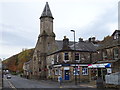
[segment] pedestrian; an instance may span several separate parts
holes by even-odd
[[[58,81],[60,84],[61,87],[62,83],[62,76],[60,76],[62,75],[58,76]]]

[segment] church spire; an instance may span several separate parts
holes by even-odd
[[[52,15],[51,10],[50,10],[48,2],[46,2],[46,4],[42,13],[40,19],[43,17],[50,17],[54,19]]]

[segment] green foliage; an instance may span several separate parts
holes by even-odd
[[[15,72],[11,72],[12,75],[17,75],[17,73]]]

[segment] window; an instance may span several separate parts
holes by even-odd
[[[59,62],[59,54],[57,54],[57,62]]]
[[[117,35],[114,35],[114,39],[117,39],[116,36]]]
[[[55,69],[55,75],[58,75],[58,69]]]
[[[107,59],[107,51],[105,51],[107,50],[103,51],[103,60]]]
[[[80,68],[79,70],[76,66],[76,68],[74,68],[73,73],[75,75],[79,75],[80,73]]]
[[[68,53],[64,53],[64,60],[69,60],[69,54]]]
[[[49,42],[47,48],[48,46],[48,50],[50,50],[50,44]]]
[[[36,61],[36,57],[34,57],[34,61]]]
[[[117,32],[114,36],[114,39],[118,39],[119,37],[118,33]]]
[[[80,54],[79,53],[75,53],[75,60],[79,61],[80,59]]]
[[[82,70],[82,75],[88,75],[88,68],[87,67],[83,67]]]
[[[114,59],[117,59],[118,58],[119,50],[120,49],[116,48],[114,50]]]
[[[39,68],[39,72],[41,72],[41,68]]]
[[[48,76],[51,76],[51,72],[52,71],[48,70]]]
[[[52,57],[52,62],[50,63],[54,64],[54,59]]]
[[[56,69],[55,70],[55,75],[60,75],[61,73],[60,69],[58,68]]]

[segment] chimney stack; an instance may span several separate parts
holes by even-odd
[[[95,42],[95,37],[92,37],[92,42]]]
[[[90,37],[88,40],[90,43],[92,41]]]
[[[79,38],[79,42],[83,42],[83,38]]]
[[[65,35],[63,41],[63,45],[62,49],[66,49],[64,50],[69,49],[70,49],[69,44],[69,40],[68,37],[67,39]]]
[[[90,42],[95,42],[96,37],[95,39],[95,37],[91,37],[87,40]]]

